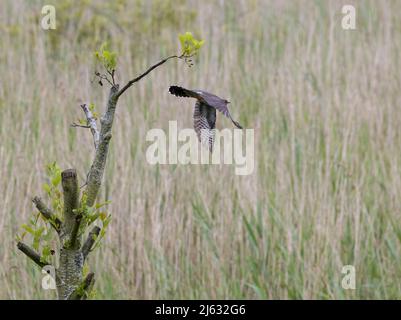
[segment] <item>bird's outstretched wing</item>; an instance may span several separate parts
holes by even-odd
[[[203,103],[198,100],[195,105],[193,117],[194,123],[194,128],[200,142],[208,147],[210,152],[212,152],[215,138],[216,109],[213,108],[208,105]]]
[[[177,86],[170,86],[169,90],[171,94],[181,97],[190,97],[195,98],[199,101],[218,110],[232,121],[235,126],[242,129],[242,126],[232,118],[228,108],[229,101],[221,98],[215,95],[202,90],[191,90],[187,89]]]

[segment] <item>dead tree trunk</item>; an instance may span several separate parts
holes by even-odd
[[[116,107],[119,98],[126,90],[153,70],[163,64],[170,59],[176,58],[180,59],[186,57],[174,55],[162,60],[137,77],[131,80],[119,91],[119,84],[114,84],[114,70],[113,74],[113,80],[108,99],[106,109],[100,120],[100,133],[97,127],[96,120],[89,108],[85,105],[81,106],[86,116],[88,124],[85,128],[90,128],[94,139],[95,151],[94,160],[87,176],[86,187],[81,196],[75,168],[63,171],[61,175],[64,203],[63,217],[61,221],[42,201],[38,196],[32,200],[37,209],[56,231],[60,241],[60,248],[58,266],[56,270],[56,282],[58,298],[63,300],[70,299],[86,299],[94,283],[94,273],[89,273],[83,280],[83,266],[95,242],[96,238],[100,233],[101,229],[97,226],[93,227],[83,243],[81,238],[85,231],[80,229],[83,213],[80,209],[84,200],[87,207],[92,207],[95,203],[101,185],[106,163],[109,147],[109,143],[112,136],[112,129]],[[24,243],[18,242],[17,247],[40,267],[50,265],[49,261],[44,261],[37,252]]]

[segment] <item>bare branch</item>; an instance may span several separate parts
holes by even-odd
[[[88,274],[78,287],[74,290],[68,298],[68,300],[85,300],[88,296],[93,287],[95,281],[94,277],[94,273],[90,272],[92,273],[88,273]]]
[[[81,125],[74,122],[74,123],[71,124],[71,127],[75,127],[79,128],[90,129],[91,127],[87,125]]]
[[[81,107],[86,117],[88,126],[86,127],[90,128],[91,132],[93,136],[94,144],[96,150],[97,148],[99,143],[100,135],[97,125],[96,119],[93,114],[89,108],[86,104],[82,104]]]
[[[49,265],[51,264],[45,261],[44,263],[41,259],[41,256],[29,246],[21,242],[18,242],[17,245],[18,249],[21,251],[34,262],[40,267],[42,268],[47,265]]]
[[[117,99],[130,87],[136,82],[137,82],[147,75],[148,74],[153,70],[163,64],[169,60],[173,58],[181,58],[184,56],[181,56],[173,55],[162,60],[149,68],[143,73],[137,77],[131,80],[117,93],[116,97]]]
[[[87,238],[84,244],[83,245],[81,250],[83,254],[84,262],[86,259],[86,258],[90,252],[94,243],[95,243],[96,239],[98,236],[101,230],[98,226],[96,226],[92,228],[92,229],[89,233]]]
[[[32,200],[32,201],[35,205],[37,209],[42,215],[53,227],[57,232],[60,232],[60,229],[62,224],[61,220],[57,218],[53,212],[45,205],[41,199],[42,198],[35,196]]]

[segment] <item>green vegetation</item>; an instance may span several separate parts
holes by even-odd
[[[109,73],[114,72],[115,68],[116,68],[117,58],[117,53],[108,50],[108,46],[107,43],[103,43],[100,48],[99,51],[95,51],[95,55],[96,61],[100,63]]]
[[[119,9],[107,6],[108,1],[93,1],[93,5],[103,8],[104,16],[83,5],[81,19],[74,19],[61,9],[57,12],[60,23],[55,33],[38,29],[41,2],[36,6],[26,1],[5,1],[0,14],[0,70],[3,80],[0,89],[0,191],[2,198],[0,211],[0,298],[42,299],[55,297],[53,292],[40,289],[41,272],[15,249],[15,239],[23,222],[34,232],[25,230],[33,240],[40,233],[41,221],[34,214],[30,199],[43,184],[43,164],[57,160],[61,168],[75,166],[82,182],[92,159],[92,137],[90,133],[69,127],[79,113],[80,98],[93,103],[100,113],[106,92],[92,77],[96,66],[90,53],[106,40],[118,54],[118,65],[124,66],[116,76],[125,81],[168,54],[178,52],[176,34],[192,29],[197,40],[200,33],[207,41],[194,68],[175,67],[174,62],[162,72],[152,73],[120,99],[100,201],[112,200],[106,210],[114,214],[101,245],[88,260],[89,270],[96,269],[96,298],[163,299],[185,298],[320,299],[398,299],[401,295],[400,273],[401,239],[400,215],[401,209],[401,116],[400,75],[401,29],[400,2],[367,0],[357,4],[357,31],[341,30],[341,3],[330,1],[246,1],[234,6],[228,2],[179,0],[178,9],[166,16],[160,1],[128,1]],[[168,129],[168,120],[176,119],[182,128],[190,128],[192,109],[168,95],[170,84],[184,84],[191,88],[211,89],[231,101],[231,111],[245,128],[255,128],[256,148],[255,173],[249,177],[234,176],[231,166],[149,166],[145,160],[146,132],[153,128]],[[342,290],[342,265],[356,266],[356,290]],[[224,118],[218,125],[229,126]]]

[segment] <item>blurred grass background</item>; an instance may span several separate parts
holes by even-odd
[[[94,64],[92,52],[106,39],[118,54],[118,81],[123,84],[163,57],[179,52],[178,33],[189,31],[206,41],[192,69],[177,61],[169,62],[135,85],[119,102],[101,198],[110,199],[113,218],[102,246],[89,257],[89,266],[96,274],[97,298],[116,299],[301,299],[399,299],[401,292],[400,274],[401,238],[401,133],[401,65],[401,1],[325,1],[321,0],[279,1],[246,0],[228,1],[162,0],[142,1],[45,1],[3,0],[0,14],[0,299],[53,299],[54,293],[41,289],[41,271],[16,249],[15,236],[34,210],[30,200],[35,195],[44,195],[40,189],[45,180],[45,164],[56,160],[63,169],[75,167],[83,182],[93,156],[92,139],[89,132],[69,127],[81,115],[80,102],[92,102],[102,111],[109,90],[93,81]],[[145,158],[147,131],[153,128],[168,129],[168,120],[178,120],[179,128],[192,128],[192,102],[171,96],[166,89],[173,84],[211,91],[231,101],[232,115],[246,127],[255,129],[256,147],[255,172],[249,176],[235,176],[233,166],[148,165]],[[56,6],[57,30],[46,31],[40,28],[41,6],[52,3]],[[347,32],[341,28],[341,6],[354,3],[357,15],[357,30]],[[342,265],[356,266],[356,290],[341,289]],[[231,127],[231,123],[220,116],[217,128]]]

